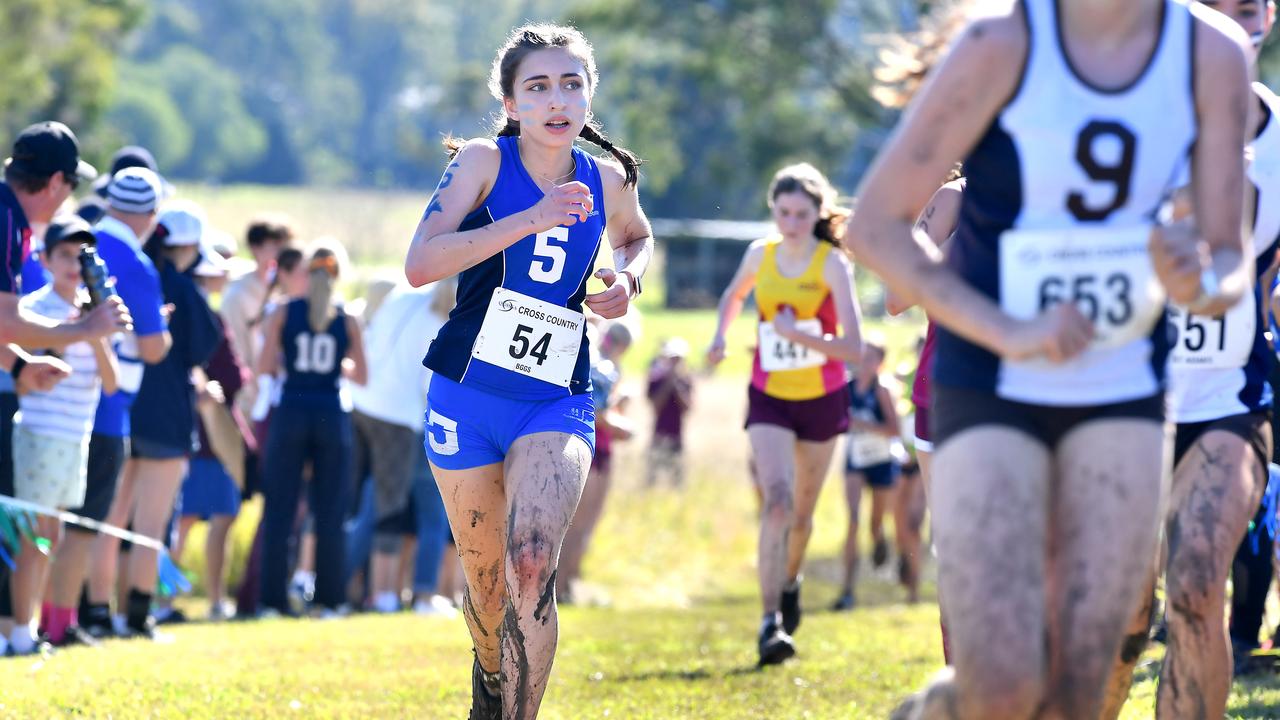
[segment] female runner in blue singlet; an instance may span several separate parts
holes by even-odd
[[[408,280],[416,286],[461,272],[457,304],[423,361],[434,372],[428,396],[427,450],[464,566],[467,581],[463,609],[475,645],[471,718],[535,718],[553,665],[558,632],[554,587],[559,549],[584,485],[595,443],[583,304],[605,318],[621,317],[638,291],[653,248],[650,226],[641,209],[636,189],[639,159],[606,139],[589,112],[598,79],[591,46],[575,28],[532,24],[515,30],[496,56],[489,89],[502,104],[506,119],[496,138],[446,143],[453,156],[418,226],[404,266]],[[596,272],[607,289],[588,296],[585,289],[607,224],[615,269]],[[605,149],[613,158],[599,159],[575,146],[578,137]]]
[[[1245,36],[1239,27],[1203,7],[1180,0],[1021,0],[970,24],[918,94],[865,179],[849,234],[856,255],[907,302],[918,302],[940,326],[933,382],[934,476],[931,506],[954,667],[900,709],[897,718],[1092,718],[1101,711],[1105,682],[1154,557],[1167,464],[1163,372],[1168,349],[1163,296],[1204,316],[1219,316],[1246,294],[1252,279],[1242,234],[1245,123],[1249,100]],[[955,161],[963,160],[967,183],[956,233],[945,259],[913,223]],[[1154,225],[1188,156],[1192,166],[1195,224]]]

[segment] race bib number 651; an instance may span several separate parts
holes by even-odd
[[[1002,235],[1000,241],[1000,293],[1002,309],[1014,318],[1031,319],[1057,303],[1072,302],[1093,323],[1095,331],[1093,347],[1116,347],[1147,336],[1163,311],[1164,295],[1149,256],[1148,246],[1150,228],[1146,226],[1131,227],[1076,227],[1058,230],[1011,230]]]
[[[474,358],[520,374],[564,387],[569,386],[576,367],[585,325],[585,318],[581,313],[503,288],[497,288],[494,292],[472,352]]]

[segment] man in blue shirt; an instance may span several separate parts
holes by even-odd
[[[157,174],[145,168],[133,167],[118,171],[108,184],[108,213],[95,228],[98,256],[104,261],[119,293],[133,314],[133,332],[123,334],[116,347],[119,363],[118,392],[100,398],[89,449],[85,505],[71,512],[101,521],[107,518],[116,495],[117,483],[126,458],[130,408],[141,381],[144,365],[159,363],[167,354],[172,343],[162,309],[164,304],[159,276],[151,260],[142,252],[142,239],[150,235],[155,224],[157,206],[163,185]],[[55,558],[52,576],[52,612],[66,614],[79,603],[96,534],[70,525]],[[112,573],[119,541],[100,541],[91,582],[90,602],[79,622],[92,637],[111,634],[109,603]],[[74,625],[63,638],[51,637],[55,644],[92,641]]]
[[[0,495],[14,495],[11,444],[12,421],[17,409],[16,388],[48,390],[67,375],[70,369],[60,360],[47,356],[33,357],[16,346],[56,347],[110,335],[129,320],[124,304],[115,300],[75,321],[61,325],[19,315],[18,302],[21,291],[21,267],[31,247],[32,225],[46,226],[81,181],[97,176],[93,167],[80,160],[78,142],[68,127],[56,122],[42,122],[24,129],[15,140],[11,157],[4,161],[3,180],[0,184],[0,372],[0,453]],[[8,576],[0,577],[0,633],[7,637],[12,625]],[[7,650],[7,641],[0,640],[0,651]]]

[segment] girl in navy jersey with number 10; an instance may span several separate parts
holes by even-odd
[[[347,510],[352,457],[352,431],[349,413],[338,398],[342,375],[362,386],[368,378],[359,325],[332,296],[341,269],[337,251],[322,244],[309,256],[308,294],[278,306],[264,320],[262,352],[258,355],[258,376],[273,377],[282,362],[285,375],[280,402],[273,412],[264,457],[264,503],[261,602],[267,608],[287,614],[288,542],[293,533],[306,461],[311,460],[309,507],[315,522],[316,548],[316,604],[332,612],[344,602],[345,550],[344,519]]]
[[[895,714],[895,718],[1098,717],[1106,680],[1155,554],[1167,466],[1163,373],[1169,343],[1163,318],[1165,297],[1201,315],[1219,316],[1238,301],[1253,282],[1242,236],[1245,124],[1250,94],[1245,54],[1248,41],[1239,27],[1198,4],[1177,0],[1019,0],[971,23],[921,89],[866,177],[849,233],[857,256],[907,302],[919,302],[939,327],[933,382],[935,460],[931,502],[941,590],[954,667]],[[913,223],[954,162],[961,160],[967,180],[956,231],[945,258]],[[1154,224],[1188,158],[1191,164],[1196,223]]]
[[[423,216],[406,259],[406,276],[415,287],[460,272],[457,305],[423,360],[434,373],[429,391],[426,446],[462,559],[467,580],[463,608],[475,646],[472,718],[535,718],[550,674],[558,634],[554,593],[558,551],[580,497],[594,450],[594,423],[583,303],[607,319],[625,314],[652,252],[651,230],[637,200],[638,158],[608,141],[591,121],[590,105],[598,79],[591,46],[576,29],[531,24],[514,31],[495,59],[489,89],[502,103],[506,121],[495,138],[446,143],[453,157]],[[608,289],[588,296],[585,289],[607,224],[615,269],[596,273]],[[579,137],[605,149],[613,158],[597,158],[574,146]]]

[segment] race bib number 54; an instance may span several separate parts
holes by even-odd
[[[1014,318],[1031,319],[1057,303],[1072,302],[1093,323],[1095,331],[1093,347],[1116,347],[1147,336],[1163,311],[1164,293],[1155,274],[1148,252],[1149,226],[1132,227],[1077,227],[1052,231],[1012,230],[1002,234],[1000,242],[1000,288],[1002,309]]]
[[[494,292],[472,352],[473,357],[513,372],[568,388],[576,367],[586,320],[582,314],[505,288],[498,288]]]

